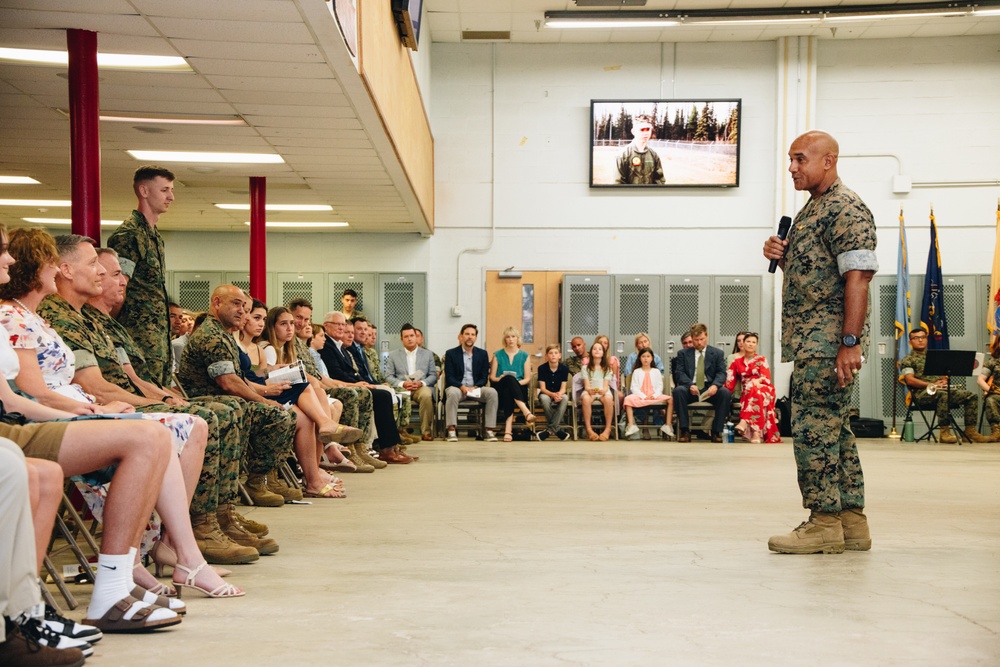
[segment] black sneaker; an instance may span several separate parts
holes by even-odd
[[[568,432],[564,430],[559,430],[557,435],[561,440],[565,441],[570,439],[572,435]]]
[[[85,658],[93,654],[93,648],[90,643],[53,632],[38,619],[22,617],[17,620],[21,633],[31,642],[54,649],[62,650],[69,649],[79,649]]]
[[[55,633],[74,639],[86,641],[91,644],[95,643],[103,637],[102,631],[95,627],[78,623],[59,614],[57,610],[50,605],[46,604],[45,609],[44,619],[39,619],[48,629]]]
[[[539,441],[545,440],[550,436],[550,432],[548,430],[539,431],[536,435]]]

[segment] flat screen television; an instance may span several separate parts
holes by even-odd
[[[741,99],[663,99],[659,100],[591,100],[591,131],[590,186],[595,188],[734,187],[739,185]]]
[[[419,40],[421,21],[422,4],[423,0],[392,0],[392,9],[403,45],[412,50],[417,52]]]

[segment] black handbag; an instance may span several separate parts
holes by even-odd
[[[15,425],[23,425],[28,422],[27,418],[21,413],[17,412],[7,412],[1,400],[0,402],[0,422]]]

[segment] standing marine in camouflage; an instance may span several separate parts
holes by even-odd
[[[989,442],[1000,442],[1000,336],[992,340],[990,347],[990,355],[986,357],[981,372],[977,377],[977,382],[984,394],[984,412],[991,429]]]
[[[117,251],[119,256],[133,265],[129,290],[117,318],[126,328],[145,353],[148,376],[160,386],[171,386],[171,359],[168,299],[165,281],[166,271],[163,241],[156,228],[160,216],[167,211],[174,198],[173,188],[174,174],[165,168],[153,166],[142,166],[134,174],[133,188],[138,199],[137,209],[109,237],[107,245]]]
[[[647,115],[638,115],[634,118],[631,131],[634,139],[617,159],[618,183],[623,184],[646,185],[661,185],[665,183],[665,177],[661,159],[655,151],[648,146],[653,130],[652,118]]]
[[[950,413],[950,408],[964,406],[964,434],[973,442],[986,442],[990,440],[982,436],[976,426],[978,415],[978,399],[972,392],[961,388],[956,388],[946,391],[949,381],[947,377],[925,375],[924,371],[928,341],[927,331],[921,329],[914,329],[908,334],[912,352],[900,361],[900,373],[906,386],[910,389],[912,400],[916,406],[925,409],[934,408],[937,421],[941,425],[939,439],[941,443],[952,444],[958,442],[958,437],[951,432],[950,426],[946,421]],[[932,394],[927,390],[933,385]]]
[[[246,298],[241,290],[233,285],[223,285],[216,288],[211,297],[209,314],[200,327],[192,333],[180,361],[178,379],[190,396],[229,396],[238,399],[243,409],[243,421],[240,429],[243,440],[243,454],[248,474],[246,488],[254,503],[266,506],[281,506],[286,499],[269,489],[267,475],[276,469],[279,462],[291,454],[295,431],[295,416],[293,412],[284,410],[278,403],[262,396],[248,385],[240,365],[238,344],[230,332],[241,326]]]
[[[810,511],[810,518],[789,534],[771,537],[767,546],[774,552],[799,554],[826,553],[871,549],[871,539],[864,511],[864,479],[854,437],[849,424],[850,397],[868,337],[869,284],[878,267],[875,251],[877,239],[873,215],[857,195],[841,183],[837,173],[839,147],[832,135],[813,130],[797,138],[789,148],[789,170],[796,190],[809,192],[811,198],[797,214],[786,241],[772,235],[764,245],[764,257],[779,260],[783,270],[782,339],[782,362],[795,362],[791,380],[793,407],[793,445],[803,506]]]

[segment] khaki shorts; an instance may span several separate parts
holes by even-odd
[[[53,423],[32,423],[21,426],[4,423],[0,423],[0,437],[8,438],[17,444],[22,450],[25,456],[35,458],[57,461],[64,435],[68,424],[61,422]]]

